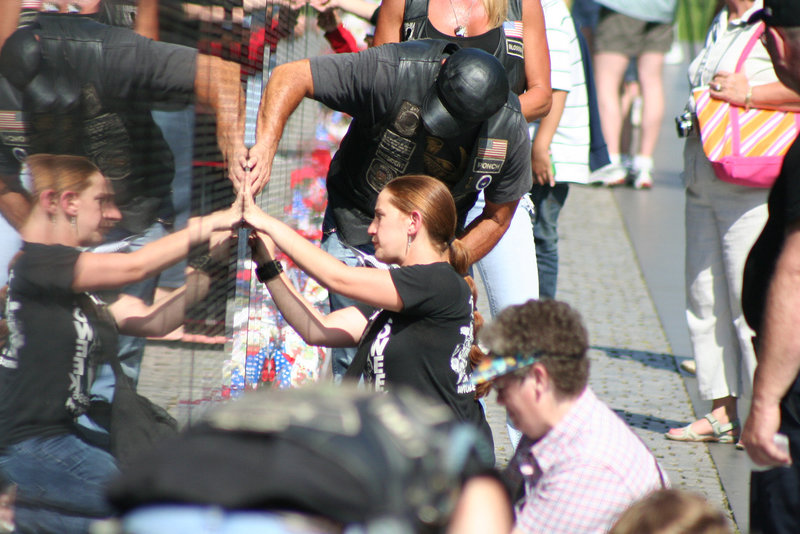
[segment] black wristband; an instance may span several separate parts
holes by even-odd
[[[280,275],[283,271],[283,267],[281,263],[275,259],[271,261],[260,265],[255,269],[255,273],[258,279],[261,283],[266,283]]]

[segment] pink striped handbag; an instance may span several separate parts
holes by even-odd
[[[748,110],[710,97],[710,90],[706,87],[693,90],[704,153],[712,163],[716,175],[720,180],[744,186],[770,188],[780,172],[784,157],[800,131],[800,117],[798,113],[757,109]],[[744,62],[764,31],[763,21],[745,46],[735,71],[740,72]]]

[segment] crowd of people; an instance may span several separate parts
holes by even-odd
[[[256,110],[241,80],[265,58],[263,49],[290,35],[303,4],[249,0],[222,9],[170,0],[10,0],[0,8],[0,211],[20,244],[9,264],[4,319],[7,330],[0,355],[0,533],[83,533],[98,521],[119,518],[107,527],[130,533],[259,531],[364,532],[729,532],[726,518],[696,495],[670,489],[670,480],[649,448],[589,387],[589,334],[578,312],[557,298],[558,220],[571,184],[653,186],[653,159],[664,109],[661,68],[672,43],[677,2],[526,0],[383,0],[380,6],[357,0],[311,1],[325,35],[336,52],[284,63],[271,70]],[[721,179],[717,159],[709,153],[701,95],[742,110],[800,111],[800,6],[790,0],[724,0],[688,73],[692,94],[683,117],[685,142],[687,318],[701,397],[713,401],[709,415],[665,434],[670,440],[730,443],[745,448],[756,463],[780,468],[752,474],[751,532],[798,532],[800,515],[800,451],[797,245],[794,144],[771,191]],[[128,422],[123,389],[136,387],[146,337],[167,335],[183,324],[188,306],[202,300],[231,259],[232,241],[246,228],[256,276],[286,321],[307,344],[331,347],[332,388],[248,397],[221,405],[180,435],[152,440],[133,458],[120,453],[119,428]],[[329,166],[321,245],[310,242],[255,201],[270,181],[289,118],[306,98],[352,117]],[[195,112],[210,110],[219,157],[230,185],[229,205],[189,216]],[[201,52],[179,31],[205,21],[242,24],[268,12],[262,38]],[[493,389],[506,412],[515,455],[503,471],[494,470],[494,447],[482,397]],[[623,78],[635,64],[642,96],[641,139],[623,162]],[[330,291],[330,313],[321,313],[285,275],[283,257]],[[372,44],[362,52],[336,16],[342,8],[376,24]],[[481,274],[493,319],[485,325],[477,310],[473,267]],[[247,464],[266,456],[279,468],[248,470]],[[244,145],[249,122],[256,139]],[[170,10],[182,22],[164,23]]]

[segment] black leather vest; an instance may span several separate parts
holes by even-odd
[[[434,82],[443,58],[458,50],[458,46],[444,41],[427,40],[404,43],[401,48],[394,101],[389,113],[372,128],[363,128],[355,118],[332,161],[328,177],[329,204],[334,214],[337,231],[346,243],[356,246],[371,242],[366,231],[374,215],[374,207],[378,194],[389,180],[399,176],[426,172],[424,155],[427,138],[420,114],[420,108],[427,92]],[[493,116],[480,126],[463,175],[457,183],[449,185],[455,200],[461,227],[469,209],[473,206],[479,192],[500,177],[507,157],[508,140],[515,128],[519,126],[519,100],[510,91],[508,102]]]
[[[507,19],[500,28],[501,34],[496,51],[488,51],[498,58],[505,68],[509,79],[509,85],[512,91],[518,95],[523,93],[526,88],[526,80],[524,62],[522,28],[522,9],[521,0],[509,0]],[[402,40],[407,41],[427,38],[426,29],[430,24],[428,17],[428,0],[406,0],[402,33]],[[461,44],[459,37],[449,37],[455,44]]]
[[[111,90],[104,87],[102,71],[105,35],[109,31],[129,31],[107,26],[85,16],[56,14],[39,14],[34,24],[17,32],[31,32],[38,38],[38,51],[26,46],[25,53],[31,56],[41,54],[36,70],[31,72],[22,90],[24,115],[30,127],[29,153],[73,154],[85,156],[92,160],[111,182],[115,193],[115,200],[123,215],[122,226],[134,233],[143,231],[160,215],[164,215],[165,198],[169,199],[174,161],[167,145],[147,109],[131,110],[131,103],[108,94]],[[147,151],[136,145],[135,136],[147,142]],[[148,158],[158,160],[156,164],[145,162]]]
[[[16,192],[23,192],[24,190],[19,180],[19,174],[21,163],[27,155],[29,142],[28,141],[27,126],[22,117],[22,95],[4,77],[0,76],[0,178],[7,189]]]

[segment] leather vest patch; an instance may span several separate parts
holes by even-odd
[[[381,136],[373,158],[367,170],[366,175],[367,182],[374,191],[379,193],[391,179],[405,174],[417,145],[415,140],[421,124],[420,107],[408,101],[403,101],[390,127],[385,130]]]
[[[473,171],[476,173],[497,174],[501,171],[505,161],[507,153],[508,141],[504,139],[486,138],[479,138],[477,145],[477,149]]]
[[[523,26],[521,21],[505,21],[503,24],[503,31],[506,37],[506,53],[509,55],[524,59],[523,38]]]

